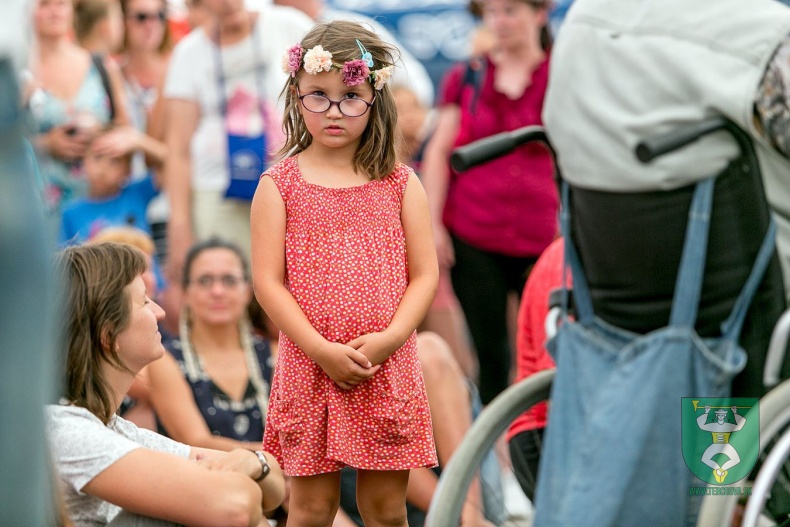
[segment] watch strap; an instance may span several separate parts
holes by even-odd
[[[255,482],[260,482],[268,476],[270,472],[270,467],[264,453],[258,449],[257,451],[249,450],[256,455],[258,459],[261,464],[261,473],[259,477],[254,479]]]

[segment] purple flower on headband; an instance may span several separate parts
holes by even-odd
[[[343,81],[347,86],[356,86],[365,82],[370,74],[370,69],[364,60],[360,59],[345,62],[342,69]]]
[[[304,51],[300,44],[296,44],[287,50],[283,56],[282,65],[283,71],[291,75],[291,77],[295,77],[300,67]]]

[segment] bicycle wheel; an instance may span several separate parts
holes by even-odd
[[[790,454],[790,431],[785,431],[781,436],[774,447],[766,458],[756,478],[753,489],[753,493],[747,504],[742,523],[742,527],[756,527],[763,516],[762,510],[772,489],[780,477],[781,473],[785,470],[784,466]]]
[[[758,466],[764,464],[771,451],[775,449],[781,436],[790,426],[790,379],[780,384],[760,399],[759,409],[760,423],[760,453],[758,459]],[[726,495],[704,496],[697,523],[697,527],[717,527],[733,525],[732,520],[736,514],[736,507],[740,499],[739,494]],[[780,468],[776,482],[780,487],[774,489],[775,499],[769,514],[776,521],[781,514],[782,504],[775,501],[784,501],[781,497],[782,493],[790,497],[790,466],[785,462]],[[745,488],[752,483],[745,479],[727,486]]]
[[[429,509],[425,525],[429,527],[458,527],[465,496],[472,481],[481,464],[484,456],[516,417],[526,410],[548,398],[555,370],[546,370],[537,373],[510,387],[499,395],[487,406],[476,420],[443,472]]]

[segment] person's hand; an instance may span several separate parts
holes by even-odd
[[[247,475],[251,477],[259,475],[261,468],[261,464],[256,455],[252,452],[246,449],[237,448],[227,452],[212,452],[201,455],[196,460],[199,465],[210,470],[231,472],[235,472]]]
[[[733,406],[735,405],[731,406],[731,409],[733,413],[733,415],[737,415],[737,406]]]
[[[327,342],[320,352],[316,362],[338,386],[347,390],[356,386],[373,376],[379,369],[380,365],[374,365],[364,354],[350,346],[344,344]]]
[[[388,357],[398,349],[398,345],[390,340],[384,333],[379,332],[375,332],[360,336],[348,343],[348,345],[365,355],[369,359],[372,364],[379,365],[384,362]]]
[[[45,147],[52,156],[65,161],[73,161],[82,158],[86,154],[91,135],[87,133],[82,133],[73,123],[61,126],[55,127],[44,135],[43,140]]]
[[[434,222],[433,227],[435,244],[436,248],[438,263],[441,268],[450,269],[455,263],[454,251],[451,237],[446,228],[442,225]]]
[[[705,406],[705,414],[708,414],[711,408],[710,406]]]
[[[129,125],[116,128],[108,132],[97,138],[92,147],[97,154],[109,157],[118,157],[138,149],[140,144],[141,133],[132,126],[127,126]]]

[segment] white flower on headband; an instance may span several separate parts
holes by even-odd
[[[386,66],[386,67],[373,71],[372,74],[374,76],[375,80],[374,88],[380,91],[389,80],[392,76],[393,66]]]
[[[315,75],[322,71],[330,71],[333,65],[332,62],[332,54],[328,51],[324,50],[320,44],[308,50],[304,55],[304,68],[307,73]]]

